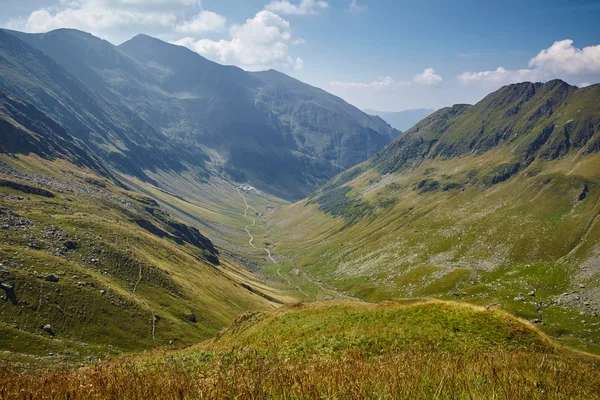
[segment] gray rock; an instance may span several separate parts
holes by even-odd
[[[77,248],[77,244],[74,242],[69,240],[64,243],[64,249],[69,250],[75,250]]]
[[[197,320],[196,316],[192,313],[191,313],[186,316],[187,320],[193,323],[196,323],[197,321]]]
[[[49,324],[47,324],[42,327],[43,330],[52,336],[54,336],[56,333],[52,326]]]

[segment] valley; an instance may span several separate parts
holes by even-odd
[[[118,46],[75,28],[33,34],[0,28],[0,399],[35,398],[145,399],[156,398],[453,398],[595,398],[600,389],[600,84],[573,86],[560,79],[506,84],[475,103],[395,113],[394,124],[418,121],[402,133],[371,110],[367,114],[340,98],[275,70],[251,71],[210,61],[191,49],[141,34]],[[365,89],[373,84],[348,85]]]

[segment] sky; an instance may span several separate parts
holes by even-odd
[[[578,86],[600,83],[600,1],[506,0],[498,2],[459,0],[177,0],[0,0],[0,27],[29,32],[45,32],[60,28],[74,28],[89,32],[118,45],[141,32],[175,44],[185,46],[211,60],[253,71],[273,68],[339,96],[362,109],[393,111],[418,108],[439,108],[459,103],[475,103],[491,92],[507,84],[525,81],[545,81],[558,78]]]

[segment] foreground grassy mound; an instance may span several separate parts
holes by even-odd
[[[532,326],[503,312],[454,303],[434,301],[394,302],[376,305],[337,303],[288,306],[271,313],[250,313],[239,317],[232,327],[207,344],[184,351],[146,355],[81,369],[43,372],[15,372],[5,368],[0,371],[0,396],[7,399],[18,398],[95,398],[160,399],[201,398],[353,399],[364,398],[390,399],[477,398],[561,399],[574,398],[595,398],[600,391],[600,361],[591,357],[562,350]]]

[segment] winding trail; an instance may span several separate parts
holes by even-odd
[[[253,207],[249,205],[246,198],[240,190],[240,188],[236,188],[237,192],[243,200],[246,207],[244,211],[245,218],[252,220],[252,224],[246,225],[244,229],[245,229],[250,239],[248,243],[252,248],[257,249],[257,247],[252,243],[254,238],[248,228],[252,227],[256,225],[256,220],[248,215],[248,210],[251,209],[256,213],[260,214],[260,212]],[[282,275],[280,271],[281,270],[281,266],[273,257],[269,249],[265,247],[262,249],[266,252],[269,259],[272,262],[278,267],[276,271],[277,275],[288,282],[289,285],[293,287],[303,295],[308,298],[311,298],[297,285],[293,284],[289,278]]]
[[[155,336],[156,324],[157,319],[155,314],[152,308],[146,301],[146,300],[139,296],[135,293],[138,286],[143,277],[142,270],[143,268],[141,263],[139,264],[138,279],[136,282],[132,291],[132,295],[136,298],[150,310],[152,327],[151,332],[153,342],[156,344]]]

